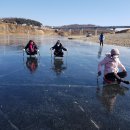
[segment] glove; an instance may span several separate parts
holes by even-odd
[[[101,71],[99,71],[98,74],[98,76],[101,76]]]

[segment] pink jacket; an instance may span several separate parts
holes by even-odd
[[[33,44],[30,44],[29,46],[29,50],[30,52],[34,52],[34,48]]]
[[[113,59],[110,54],[106,54],[106,56],[100,63],[99,61],[98,68],[98,72],[101,71],[103,64],[104,66],[104,75],[105,75],[112,72],[116,72],[116,74],[119,70],[118,68],[119,66],[122,70],[126,71],[125,67],[123,66],[119,59],[119,58],[116,60]]]

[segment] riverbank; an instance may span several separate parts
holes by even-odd
[[[108,44],[115,45],[123,46],[130,47],[130,33],[117,33],[115,34],[105,34],[105,37],[104,44]],[[99,43],[99,35],[95,36],[88,37],[79,35],[80,36],[72,36],[68,37],[68,39],[73,40],[80,40],[86,42],[92,42]]]
[[[45,35],[58,35],[58,33],[53,29],[45,27],[32,26],[30,25],[31,26],[27,25],[20,25],[8,23],[0,23],[0,35],[37,35],[35,36],[42,35],[40,36]]]

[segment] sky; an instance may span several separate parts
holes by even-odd
[[[1,4],[0,11],[0,18],[11,17],[25,18],[35,20],[40,22],[44,25],[53,26],[59,26],[73,24],[92,24],[102,26],[129,26],[130,24],[130,0],[0,0],[0,6]]]

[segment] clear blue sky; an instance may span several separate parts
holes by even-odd
[[[52,26],[72,24],[92,24],[104,26],[115,25],[130,25],[130,0],[0,0],[0,16],[1,18],[6,17],[18,17],[27,18],[39,21],[40,22],[44,25],[48,25]]]

